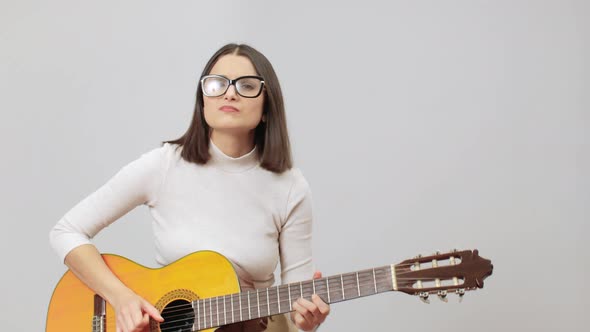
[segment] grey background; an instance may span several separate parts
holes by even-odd
[[[13,331],[43,331],[46,311],[53,288],[65,270],[48,244],[48,231],[68,209],[108,180],[121,167],[166,139],[177,138],[187,128],[192,112],[196,82],[207,59],[225,42],[246,42],[266,54],[277,71],[284,91],[295,158],[313,188],[315,211],[314,254],[318,268],[326,275],[395,263],[415,255],[454,248],[479,248],[482,256],[492,259],[496,270],[483,289],[468,294],[462,304],[433,302],[430,306],[402,293],[389,293],[334,305],[322,331],[385,330],[428,331],[577,331],[590,324],[586,309],[590,276],[587,238],[590,196],[589,109],[589,2],[583,1],[293,1],[52,1],[0,0],[0,107],[2,231],[0,235],[2,258],[0,317],[2,328]],[[135,209],[94,239],[101,251],[121,254],[147,266],[154,266],[148,209]]]

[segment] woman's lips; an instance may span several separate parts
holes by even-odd
[[[219,108],[220,111],[227,112],[238,112],[240,111],[236,108],[231,106],[223,106]]]

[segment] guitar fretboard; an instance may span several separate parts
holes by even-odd
[[[192,302],[195,318],[193,327],[197,330],[215,327],[285,313],[292,311],[292,303],[301,297],[311,301],[312,294],[316,294],[325,302],[329,304],[371,295],[393,290],[392,272],[390,266],[376,268],[332,276],[323,278],[238,293],[217,297],[203,299]]]

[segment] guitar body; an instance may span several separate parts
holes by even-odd
[[[187,316],[193,313],[189,303],[200,298],[206,298],[239,292],[240,288],[237,276],[230,262],[224,256],[212,251],[199,251],[186,256],[163,268],[147,268],[121,256],[106,254],[102,255],[106,263],[118,278],[162,312],[165,322],[159,326],[153,321],[150,331],[171,330],[173,326],[169,324],[175,319],[167,319],[166,306],[171,305],[185,304]],[[48,310],[46,326],[46,332],[85,331],[116,331],[116,321],[113,309],[110,305],[104,304],[106,311],[106,317],[103,322],[104,328],[99,330],[100,321],[95,319],[95,293],[81,282],[71,271],[67,271],[58,283],[51,298]],[[190,330],[190,326],[183,325],[182,331]],[[99,312],[102,300],[96,296],[99,308]],[[180,330],[180,326],[174,325],[176,331]],[[188,324],[190,320],[184,320],[184,324]],[[216,329],[208,329],[202,331],[213,331]]]

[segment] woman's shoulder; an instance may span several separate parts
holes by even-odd
[[[283,181],[288,185],[291,191],[300,191],[305,192],[310,190],[310,186],[308,182],[301,169],[297,167],[293,167],[278,175],[281,179]]]
[[[157,147],[154,147],[141,153],[134,161],[127,165],[127,167],[138,168],[154,168],[161,169],[170,164],[171,161],[180,155],[179,147],[174,144],[164,143]]]
[[[168,160],[175,156],[179,156],[182,148],[181,145],[165,142],[157,147],[152,148],[152,149],[147,151],[142,154],[142,157],[146,157],[151,159]]]

